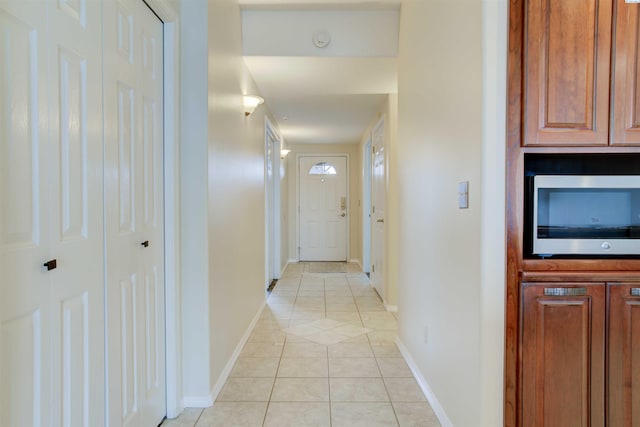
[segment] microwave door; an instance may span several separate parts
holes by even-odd
[[[540,256],[563,255],[640,255],[640,176],[611,176],[539,175],[534,177],[532,228],[533,253]]]

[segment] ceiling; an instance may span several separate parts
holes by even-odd
[[[274,115],[286,144],[341,143],[358,143],[389,94],[397,92],[397,55],[399,16],[399,0],[364,1],[310,0],[238,0],[243,9],[243,47],[245,63],[263,97]],[[317,47],[312,39],[317,32],[319,38],[329,41],[324,47]]]

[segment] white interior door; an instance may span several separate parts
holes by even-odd
[[[374,129],[372,134],[373,146],[372,187],[372,223],[371,246],[371,261],[372,263],[370,276],[372,285],[384,301],[384,276],[385,264],[384,259],[385,231],[384,222],[385,220],[386,190],[385,150],[384,141],[385,129],[383,120]]]
[[[15,426],[38,425],[100,425],[104,423],[104,308],[102,190],[102,75],[100,3],[87,1],[63,2],[48,1],[30,2],[15,0],[0,3],[0,128],[0,243],[0,370],[0,419],[3,425]],[[56,266],[45,268],[43,263],[56,260]]]
[[[265,235],[266,247],[266,285],[269,286],[272,280],[276,278],[277,271],[275,268],[275,229],[275,184],[275,160],[276,142],[274,137],[267,127],[265,142],[265,159],[266,191],[265,198],[266,204],[265,227],[266,237]]]
[[[362,175],[363,179],[362,222],[362,268],[365,273],[370,273],[371,269],[371,195],[372,173],[372,141],[370,137],[363,147],[363,168]]]
[[[166,413],[165,382],[163,187],[163,158],[162,24],[141,0],[121,0],[104,3],[105,56],[111,59],[105,66],[104,86],[106,159],[107,282],[108,374],[109,387],[108,404],[108,425],[137,426],[158,425]]]
[[[348,219],[347,178],[347,157],[333,156],[322,157],[314,156],[305,156],[299,158],[299,183],[300,261],[347,261],[347,223]]]
[[[0,419],[8,425],[41,425],[50,417],[51,389],[50,345],[52,309],[50,302],[50,274],[41,265],[50,258],[50,223],[48,215],[49,194],[47,170],[50,146],[47,141],[48,133],[46,33],[46,9],[37,3],[14,0],[0,3],[0,85],[0,195],[2,203],[0,210],[1,241],[0,256],[0,318],[1,324],[0,347]]]

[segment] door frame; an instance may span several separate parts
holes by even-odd
[[[280,150],[282,143],[282,139],[274,126],[267,116],[265,116],[265,157],[264,161],[265,173],[265,276],[266,288],[270,285],[271,280],[280,278],[281,269],[280,265],[281,225],[280,221],[281,215],[281,194],[280,169],[281,165]],[[271,150],[272,160],[272,181],[270,184],[267,172],[267,164],[269,160],[267,157],[268,152],[267,145],[273,140],[273,146]]]
[[[182,367],[181,300],[182,286],[180,278],[181,272],[180,247],[180,147],[179,128],[180,118],[179,114],[180,86],[179,76],[180,62],[180,13],[172,4],[171,0],[139,0],[145,2],[163,23],[163,36],[164,40],[163,53],[164,81],[164,127],[163,131],[164,147],[164,199],[165,221],[164,227],[165,243],[165,322],[166,392],[166,418],[175,418],[184,410],[182,395]]]
[[[364,273],[369,273],[371,269],[371,217],[372,195],[372,133],[368,134],[366,142],[363,146],[362,156],[363,160],[362,185],[363,196],[362,201],[362,269]]]
[[[350,155],[347,153],[296,153],[296,170],[295,181],[296,185],[295,198],[295,206],[296,226],[294,232],[297,251],[296,252],[296,261],[300,263],[300,254],[301,250],[300,241],[300,159],[303,157],[346,157],[346,184],[347,212],[346,235],[346,262],[349,262],[350,258],[350,224],[351,220],[350,197]]]

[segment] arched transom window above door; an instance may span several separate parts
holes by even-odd
[[[309,171],[309,175],[336,175],[337,172],[334,166],[329,163],[325,162],[318,162],[311,167]]]

